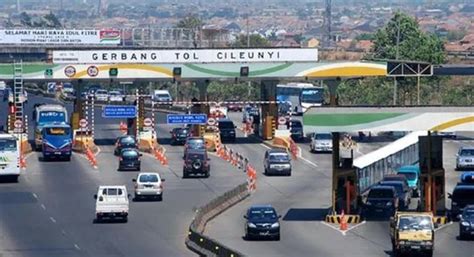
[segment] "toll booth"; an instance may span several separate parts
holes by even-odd
[[[442,136],[434,136],[428,133],[428,136],[419,136],[419,162],[421,173],[420,203],[421,202],[420,210],[433,212],[435,214],[445,214],[446,210],[445,203],[446,190],[445,189],[445,171],[443,167],[443,151]]]

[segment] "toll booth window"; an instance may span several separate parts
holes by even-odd
[[[16,150],[16,144],[17,146],[16,140],[12,139],[0,139],[0,151],[11,151]]]
[[[69,132],[69,128],[45,128],[45,129],[47,135],[56,136],[62,136],[67,135],[71,132]]]

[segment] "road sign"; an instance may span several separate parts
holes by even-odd
[[[91,77],[96,77],[99,73],[99,68],[96,66],[89,66],[87,70],[87,74]]]
[[[203,125],[207,123],[207,115],[205,114],[168,114],[167,117],[167,124],[199,124]]]
[[[214,118],[209,118],[207,122],[208,125],[213,126],[216,124],[216,119]]]
[[[82,119],[79,121],[79,125],[81,128],[85,128],[88,124],[87,120],[86,119]]]
[[[21,120],[16,120],[14,123],[14,127],[17,128],[21,128],[23,123],[22,122]]]
[[[107,105],[103,107],[102,117],[107,118],[136,118],[137,115],[136,106],[128,105],[121,105],[123,106],[115,105]]]
[[[287,120],[285,117],[279,117],[278,120],[278,124],[281,125],[285,125]]]
[[[152,123],[152,120],[149,118],[145,118],[143,122],[143,125],[146,127],[151,127]]]

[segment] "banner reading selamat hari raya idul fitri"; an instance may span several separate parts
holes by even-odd
[[[95,30],[54,30],[32,29],[4,29],[0,31],[0,44],[50,45],[118,45],[121,41],[121,34],[120,30],[111,29]]]

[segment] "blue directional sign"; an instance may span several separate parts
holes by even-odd
[[[102,117],[107,118],[135,118],[137,114],[136,110],[136,106],[126,105],[122,106],[114,105],[107,105],[103,107]]]
[[[167,124],[206,124],[207,122],[207,115],[205,114],[168,114],[167,117]]]

